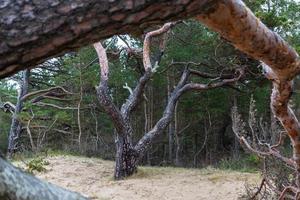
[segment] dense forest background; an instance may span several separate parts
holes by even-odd
[[[280,127],[271,113],[270,102],[271,84],[263,75],[260,63],[254,60],[237,50],[217,34],[212,32],[196,21],[188,20],[175,26],[168,34],[166,47],[156,72],[147,86],[142,101],[134,112],[132,123],[134,127],[134,138],[138,139],[154,125],[161,115],[171,92],[176,85],[184,68],[188,65],[200,71],[218,75],[238,67],[244,67],[247,75],[234,85],[206,91],[186,93],[177,103],[175,116],[164,135],[156,139],[150,150],[144,158],[143,163],[150,165],[172,165],[188,167],[201,167],[209,165],[218,165],[243,167],[252,164],[257,164],[257,157],[246,156],[232,130],[231,108],[236,105],[246,122],[249,116],[249,107],[255,104],[256,122],[260,129],[255,131],[267,130],[267,138],[275,138]],[[115,131],[112,123],[99,104],[95,88],[99,84],[100,74],[98,59],[95,50],[91,47],[86,47],[75,52],[47,61],[33,69],[21,72],[14,76],[0,81],[0,104],[3,108],[0,113],[0,146],[2,153],[7,151],[8,137],[14,117],[12,113],[5,106],[7,101],[17,105],[19,100],[17,93],[24,90],[24,80],[28,77],[28,93],[33,95],[23,100],[20,111],[16,115],[20,125],[21,134],[17,144],[17,151],[25,153],[55,151],[60,150],[66,152],[92,156],[97,156],[107,159],[115,159]],[[138,33],[134,35],[127,35],[115,36],[105,41],[110,64],[110,80],[111,96],[116,104],[120,106],[125,101],[129,94],[129,88],[133,88],[143,73],[141,51],[143,36]],[[271,29],[278,33],[295,48],[300,52],[300,6],[298,2],[290,0],[265,0],[253,1],[249,0],[245,2],[256,15]],[[296,79],[294,84],[295,94],[291,103],[299,116],[300,101],[298,93],[300,81]],[[153,60],[160,55],[159,47],[161,37],[153,40],[152,49]],[[208,83],[212,80],[198,78],[198,82]],[[289,141],[285,146],[286,152],[290,151]],[[148,30],[157,28],[153,27]]]

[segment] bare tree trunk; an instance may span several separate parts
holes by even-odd
[[[22,72],[22,78],[19,85],[20,86],[18,96],[17,101],[14,112],[12,118],[11,126],[9,134],[8,141],[7,157],[10,158],[12,157],[13,153],[17,150],[18,140],[20,136],[22,128],[22,125],[18,115],[19,115],[23,108],[23,96],[27,94],[28,93],[28,89],[30,72],[28,69]]]
[[[148,111],[147,118],[148,116],[147,125],[147,129],[144,131],[146,132],[150,131],[153,125],[153,106],[154,108],[153,102],[154,98],[153,100],[153,87],[150,85],[149,84],[147,88],[148,90],[148,101],[146,105],[147,105]],[[146,160],[148,165],[151,165],[151,152],[149,151],[147,151]]]
[[[274,143],[279,140],[282,129],[282,126],[280,126],[280,122],[276,118],[272,112],[271,111],[270,122],[271,120],[270,127],[270,134],[271,142]]]
[[[136,154],[132,146],[132,128],[130,123],[129,114],[136,105],[138,100],[142,93],[141,94],[142,89],[139,87],[144,87],[145,85],[144,81],[151,77],[146,71],[145,77],[140,79],[141,85],[134,90],[131,94],[128,100],[122,106],[121,110],[116,107],[111,98],[108,85],[108,78],[109,68],[106,51],[100,42],[93,45],[97,52],[99,58],[101,73],[101,77],[100,84],[97,89],[97,95],[100,103],[104,109],[111,119],[115,127],[116,134],[116,162],[115,171],[114,175],[115,179],[122,179],[133,174],[136,170]]]
[[[28,120],[26,130],[27,130],[27,134],[28,134],[31,146],[32,151],[35,152],[38,150],[39,145],[39,141],[37,141],[37,146],[35,146],[31,132],[30,128],[30,124],[31,122],[34,118],[34,114],[31,108],[31,111],[32,117]]]
[[[182,166],[182,161],[181,157],[182,151],[182,137],[179,132],[178,127],[178,121],[177,108],[178,104],[176,103],[175,107],[174,116],[174,133],[176,140],[176,146],[175,161],[175,165],[178,166]]]
[[[80,95],[77,108],[78,108],[77,111],[77,117],[78,129],[79,133],[78,131],[78,138],[79,150],[81,153],[82,149],[82,145],[81,141],[82,135],[81,118],[80,112],[81,110],[81,106],[83,93],[82,78],[82,70],[80,65],[78,68],[79,72],[79,76],[80,90],[79,95]]]
[[[149,111],[149,107],[148,109],[149,105],[148,106],[149,102],[149,98],[147,98],[147,101],[144,101],[144,119],[145,117],[144,126],[144,132],[148,132],[149,130],[149,122],[150,124],[149,115],[150,117]],[[151,155],[147,154],[147,162],[150,166],[150,156]]]
[[[234,159],[238,159],[239,157],[239,150],[240,146],[239,143],[239,139],[236,137],[234,137],[233,145],[231,151],[232,155]],[[237,94],[235,93],[233,94],[232,103],[232,107],[237,107],[238,104],[237,99]],[[234,122],[232,121],[231,123],[233,124]]]
[[[168,133],[169,151],[169,160],[170,164],[173,164],[174,161],[173,160],[174,145],[175,133],[175,124],[174,120],[172,120],[169,125],[168,129]],[[174,81],[174,74],[173,72],[170,76],[170,72],[171,73],[168,69],[167,74],[167,89],[168,101],[172,92],[172,90],[174,86],[173,79]]]
[[[169,150],[168,148],[169,156],[169,163],[172,164],[173,164],[174,160],[173,162],[174,154],[173,156],[174,148],[174,143],[175,133],[174,135],[175,126],[174,121],[171,121],[171,122],[168,128],[168,136]]]
[[[119,134],[117,134],[117,140],[116,145],[117,149],[116,154],[116,163],[114,176],[116,180],[122,179],[125,177],[131,176],[132,174],[136,173],[137,169],[136,161],[138,156],[136,152],[133,148],[131,142],[127,140],[129,139],[126,137],[124,137]]]

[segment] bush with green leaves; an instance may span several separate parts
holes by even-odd
[[[45,172],[46,170],[45,166],[51,164],[47,161],[43,159],[45,158],[39,157],[37,158],[35,158],[29,161],[26,165],[26,171],[30,173],[34,173],[34,171],[41,172]]]

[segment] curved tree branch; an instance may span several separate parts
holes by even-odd
[[[68,91],[64,88],[60,86],[56,86],[54,87],[53,87],[45,89],[32,92],[27,94],[22,97],[22,101],[24,101],[33,96],[44,94],[48,93],[52,91],[60,90],[66,94],[74,94]]]
[[[169,99],[166,107],[161,118],[157,122],[154,127],[141,138],[138,142],[134,148],[139,154],[139,159],[137,159],[137,163],[142,158],[154,139],[162,133],[169,124],[173,117],[176,104],[179,98],[186,92],[192,90],[201,91],[221,87],[234,82],[238,81],[244,74],[244,69],[237,69],[237,73],[234,78],[229,79],[225,79],[215,83],[207,84],[191,83],[187,83],[188,79],[190,75],[190,70],[186,68],[183,73],[180,80],[171,95]]]
[[[137,85],[133,91],[128,98],[126,102],[122,105],[121,112],[123,116],[127,121],[129,116],[129,115],[135,108],[139,102],[140,98],[144,91],[146,84],[150,79],[152,75],[155,71],[153,71],[153,65],[152,67],[150,56],[151,58],[150,50],[151,42],[151,38],[164,34],[165,34],[177,23],[175,22],[170,22],[172,23],[167,23],[160,28],[156,30],[150,32],[146,34],[144,41],[143,52],[143,63],[145,71],[144,75],[141,77]],[[160,51],[163,52],[166,44],[166,37],[163,37],[160,47]],[[157,64],[159,63],[160,57],[157,60],[153,61]]]
[[[121,134],[125,134],[126,132],[126,128],[128,124],[127,124],[118,108],[116,106],[113,102],[109,93],[108,80],[109,68],[107,56],[105,48],[104,48],[100,42],[94,44],[94,47],[96,51],[99,58],[100,69],[101,75],[100,85],[96,88],[97,90],[99,100],[104,109],[105,109],[106,113],[108,113],[112,120],[118,133]]]
[[[50,57],[69,51],[117,34],[123,34],[127,33],[136,34],[141,34],[143,29],[147,28],[152,24],[161,24],[169,20],[181,19],[194,16],[201,13],[206,1],[191,0],[187,1],[177,1],[173,0],[169,1],[162,0],[138,1],[128,0],[114,1],[98,0],[80,1],[82,0],[66,1],[23,1],[19,4],[14,0],[5,0],[0,5],[0,38],[6,38],[0,42],[0,76],[1,78],[24,68],[35,65]]]
[[[223,1],[211,1],[208,11],[202,13],[195,18],[199,21],[220,34],[234,45],[238,49],[258,60],[262,61],[270,67],[274,72],[276,76],[275,79],[286,80],[290,80],[296,76],[300,71],[300,60],[298,55],[294,49],[290,46],[276,33],[267,28],[245,5],[241,0],[227,0]]]

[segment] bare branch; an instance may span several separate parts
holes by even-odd
[[[280,152],[273,148],[272,147],[271,145],[267,145],[267,149],[264,151],[257,149],[257,145],[256,148],[252,147],[247,140],[246,140],[244,135],[246,135],[245,128],[245,124],[241,118],[240,114],[238,113],[237,108],[235,105],[232,109],[232,129],[235,135],[240,141],[241,144],[244,144],[247,149],[251,152],[256,154],[257,155],[262,157],[267,156],[273,156],[279,159],[288,165],[293,169],[295,166],[295,162],[291,159],[287,158],[284,156],[280,154]],[[256,142],[256,140],[253,140],[253,142]],[[257,136],[253,136],[251,137],[255,137]]]
[[[98,43],[94,43],[94,47],[97,53],[99,61],[101,73],[101,81],[103,78],[104,82],[106,80],[108,80],[109,67],[108,62],[106,51],[105,49],[99,41]]]
[[[36,147],[33,140],[30,128],[30,124],[32,120],[33,120],[35,116],[32,110],[31,109],[32,117],[28,120],[26,128],[28,136],[29,136],[31,146],[33,151],[37,150],[36,149]]]
[[[55,128],[52,128],[52,126],[56,121],[57,120],[56,118],[50,127],[49,126],[35,125],[30,126],[31,129],[47,129],[46,131],[52,130],[60,133],[70,135],[74,135],[72,134],[74,133],[63,130]]]
[[[109,66],[105,48],[104,48],[100,42],[94,44],[94,49],[95,47],[99,60],[100,68],[101,72],[101,76],[100,85],[96,88],[97,90],[99,100],[101,104],[104,108],[106,112],[111,118],[119,134],[125,134],[127,129],[127,125],[128,127],[130,125],[125,121],[120,112],[120,111],[113,102],[111,98],[109,93],[108,80]]]
[[[145,72],[143,76],[139,79],[138,83],[135,88],[130,95],[127,100],[122,106],[121,111],[122,114],[124,119],[128,121],[130,112],[132,112],[135,108],[139,102],[140,98],[144,91],[144,89],[147,83],[150,79],[152,75],[155,71],[157,66],[153,68],[152,67],[150,57],[150,46],[151,38],[154,37],[161,35],[161,34],[165,34],[177,23],[175,22],[171,22],[173,23],[168,23],[164,25],[164,26],[157,30],[155,30],[146,34],[146,36],[144,40],[143,57]],[[163,52],[166,44],[166,39],[167,39],[166,35],[164,35],[163,39],[161,40],[160,47],[160,51]],[[155,63],[158,63],[161,58],[162,54],[155,61]],[[150,63],[150,65],[146,65]]]
[[[67,94],[73,94],[73,93],[68,91],[64,88],[60,86],[56,86],[54,87],[53,87],[45,89],[32,92],[27,94],[22,97],[22,101],[24,101],[33,96],[47,93],[52,91],[59,90],[60,90]]]
[[[144,40],[143,51],[143,64],[146,72],[147,71],[150,69],[152,70],[153,67],[151,63],[150,54],[150,50],[151,38],[155,36],[160,35],[167,32],[170,28],[176,24],[176,22],[169,22],[171,23],[166,23],[163,27],[157,30],[147,33]]]
[[[123,88],[128,90],[131,96],[133,93],[133,92],[131,88],[129,87],[127,83],[126,82],[124,86],[123,84]]]
[[[176,87],[170,96],[166,107],[162,116],[157,122],[154,127],[141,138],[138,142],[134,148],[139,153],[140,159],[144,154],[144,152],[148,149],[154,138],[161,134],[168,125],[170,122],[174,114],[174,110],[177,102],[180,97],[186,92],[192,90],[207,90],[209,89],[221,87],[227,84],[236,82],[237,81],[242,77],[244,73],[243,69],[237,69],[238,74],[233,78],[231,79],[225,79],[219,82],[210,84],[188,83],[187,84],[188,77],[189,79],[190,72],[188,68],[186,68],[183,73],[180,80],[177,85]]]
[[[56,108],[62,110],[76,110],[79,108],[77,107],[63,107],[53,104],[41,102],[38,102],[33,105],[35,105],[43,107],[51,107]]]

